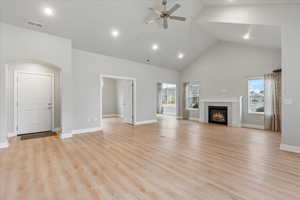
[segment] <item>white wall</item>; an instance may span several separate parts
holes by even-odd
[[[109,78],[103,78],[103,85],[104,83],[103,90],[102,101],[103,107],[102,105],[103,110],[102,112],[103,116],[115,115],[119,114],[118,107],[118,95],[117,80]]]
[[[175,71],[135,62],[130,61],[87,52],[79,50],[73,50],[74,90],[75,112],[76,119],[75,120],[75,129],[90,128],[99,127],[99,116],[100,104],[99,99],[100,93],[99,74],[111,75],[135,78],[137,83],[136,88],[136,94],[137,98],[136,107],[136,121],[138,122],[156,119],[156,84],[159,82],[166,82],[176,84],[178,84],[179,78],[179,73]]]
[[[275,69],[281,68],[281,58],[280,49],[274,49],[260,48],[234,43],[226,42],[222,42],[211,48],[194,63],[188,68],[182,72],[181,77],[182,84],[187,81],[194,82],[194,81],[199,83],[201,88],[201,98],[220,97],[229,97],[245,96],[244,101],[243,124],[262,126],[264,125],[264,119],[263,115],[247,114],[247,82],[249,77],[262,76],[267,73],[271,73]],[[193,118],[198,117],[199,119],[199,113],[196,111],[190,111]]]
[[[202,12],[199,21],[212,22],[255,24],[268,25],[279,25],[282,29],[282,65],[283,73],[282,71],[283,89],[283,102],[282,143],[284,145],[288,145],[285,147],[294,147],[300,151],[300,140],[298,114],[300,110],[300,97],[299,86],[300,62],[299,56],[300,48],[300,20],[296,20],[300,18],[300,5],[276,5],[268,6],[237,6],[215,7],[208,8]]]
[[[14,130],[14,77],[14,73],[16,70],[21,71],[29,72],[44,73],[53,73],[54,77],[54,127],[56,128],[60,128],[61,126],[61,111],[60,90],[60,70],[57,68],[53,68],[53,67],[41,64],[31,63],[15,63],[17,64],[13,64],[8,67],[8,79],[9,85],[8,83],[9,93],[9,101],[8,132],[13,134]]]
[[[55,66],[61,70],[62,74],[62,119],[61,117],[62,125],[62,133],[70,133],[73,128],[73,95],[72,97],[73,90],[71,57],[72,51],[71,41],[67,39],[62,38],[21,28],[3,23],[0,23],[0,52],[1,56],[0,71],[0,78],[1,82],[0,89],[0,106],[1,110],[0,115],[0,143],[6,143],[8,132],[7,124],[8,112],[8,96],[6,87],[7,85],[5,74],[7,73],[5,69],[6,64],[24,61],[25,62],[31,61],[37,63],[41,63],[43,62]]]

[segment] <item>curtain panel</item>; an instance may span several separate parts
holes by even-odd
[[[188,120],[189,116],[189,113],[187,109],[186,108],[186,103],[187,91],[187,87],[189,83],[188,82],[184,82],[183,85],[183,99],[182,103],[183,101],[182,110],[183,119]]]
[[[277,132],[281,132],[281,111],[282,95],[281,88],[282,90],[281,83],[281,72],[277,72],[270,74],[266,74],[264,78],[265,78],[265,129],[270,130]]]

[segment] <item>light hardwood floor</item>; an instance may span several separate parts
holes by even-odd
[[[239,199],[250,200],[296,200],[300,200],[300,155],[279,150],[280,138],[276,133],[252,129],[231,128],[217,125],[200,124],[196,122],[179,120],[170,118],[161,120],[158,124],[143,125],[135,127],[128,125],[121,124],[118,119],[105,119],[106,123],[103,132],[78,135],[70,139],[62,140],[56,137],[52,137],[20,141],[18,137],[11,139],[9,148],[0,150],[0,200],[42,200],[46,199],[57,200],[79,199],[84,200],[94,199],[113,200],[217,200]]]

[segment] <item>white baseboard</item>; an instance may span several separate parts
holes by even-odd
[[[300,147],[296,146],[287,145],[285,144],[281,144],[280,146],[280,150],[292,152],[296,153],[300,153]]]
[[[101,131],[103,129],[100,127],[95,127],[94,128],[90,128],[82,129],[74,130],[73,129],[72,134],[79,134],[88,133]]]
[[[198,118],[190,117],[187,119],[194,121],[200,121],[200,119]]]
[[[5,142],[1,142],[0,145],[0,150],[1,148],[5,148],[9,147],[9,145],[8,141],[3,141]]]
[[[72,132],[70,133],[62,133],[60,134],[60,138],[63,139],[72,138]]]
[[[118,114],[111,114],[107,115],[103,115],[102,117],[105,118],[118,117],[122,117],[122,115]]]
[[[13,132],[9,133],[8,134],[8,138],[17,136],[17,133]]]
[[[262,125],[258,125],[248,124],[242,124],[242,127],[245,128],[259,129],[265,130],[264,129],[266,128]]]
[[[149,120],[145,121],[135,122],[134,125],[140,125],[149,124],[156,123],[159,121],[155,120]]]

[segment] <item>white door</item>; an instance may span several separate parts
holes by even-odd
[[[52,129],[52,125],[53,93],[53,74],[38,74],[18,72],[17,77],[17,94],[18,98],[17,105],[18,120],[17,125],[17,130],[18,134],[27,134],[31,133],[48,131]]]
[[[123,102],[124,100],[123,106],[124,118],[124,122],[128,123],[133,124],[133,81],[124,81],[124,97]]]

